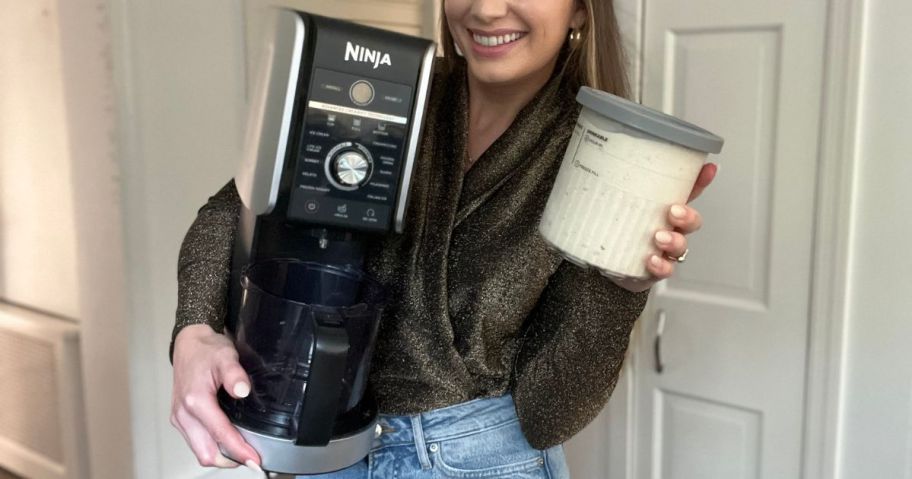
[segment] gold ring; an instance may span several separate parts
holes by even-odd
[[[668,260],[674,261],[678,263],[684,263],[689,252],[689,248],[687,248],[679,257],[667,256]]]

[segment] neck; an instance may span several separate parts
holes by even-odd
[[[549,66],[525,78],[508,83],[485,83],[468,74],[469,108],[469,114],[470,124],[476,124],[480,121],[501,117],[509,117],[511,121],[516,115],[538,92],[549,80],[554,68],[554,61]]]
[[[469,95],[468,127],[468,167],[510,126],[521,109],[530,102],[550,78],[556,62],[552,62],[549,66],[525,78],[513,82],[492,84],[483,82],[469,74],[467,82]]]

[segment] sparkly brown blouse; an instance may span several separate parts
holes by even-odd
[[[467,152],[467,91],[464,61],[449,74],[436,73],[403,235],[391,236],[369,252],[366,269],[389,289],[391,301],[383,315],[369,383],[384,414],[414,414],[478,398],[512,393],[524,435],[534,447],[542,449],[564,442],[588,424],[604,407],[616,383],[634,323],[645,305],[648,292],[631,293],[596,273],[565,262],[539,239],[537,226],[579,111],[575,98],[576,89],[557,72],[467,173],[463,171]],[[224,323],[231,252],[240,201],[231,181],[202,207],[184,240],[179,257],[177,318],[174,334],[186,325],[205,323],[220,331]]]

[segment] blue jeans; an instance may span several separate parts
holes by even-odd
[[[542,451],[532,448],[521,432],[512,397],[506,394],[504,397],[479,399],[411,416],[391,416],[381,415],[380,419],[384,432],[375,442],[370,455],[362,461],[346,469],[332,473],[299,477],[303,479],[437,479],[464,478],[569,479],[569,473],[561,445]]]

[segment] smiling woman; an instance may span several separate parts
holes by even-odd
[[[563,479],[569,476],[561,444],[587,425],[605,405],[617,380],[633,324],[644,307],[649,285],[672,274],[671,261],[657,257],[645,267],[654,276],[634,289],[568,263],[543,243],[537,227],[579,113],[575,95],[584,84],[626,97],[628,89],[619,35],[611,0],[442,0],[443,56],[436,69],[403,234],[382,239],[369,253],[364,269],[386,287],[392,303],[384,310],[368,384],[378,402],[383,430],[368,458],[346,470],[316,477],[339,479],[393,476],[408,479],[441,479],[449,477]],[[239,365],[232,343],[221,335],[227,280],[240,200],[231,181],[203,207],[185,239],[179,260],[179,302],[174,337],[174,412],[185,418],[183,430],[205,465],[232,466],[219,452],[219,439],[235,460],[258,462],[257,454],[241,442],[214,403],[217,389],[249,391],[249,379]],[[680,204],[681,217],[668,217],[674,228],[657,246],[669,256],[681,256],[688,234],[699,227],[699,213]],[[207,399],[209,406],[184,411],[187,399]],[[698,181],[696,193],[712,179],[712,169]]]
[[[470,0],[447,0],[443,2],[442,47],[444,51],[443,62],[450,68],[454,59],[460,56],[456,51],[475,51],[478,56],[492,58],[502,56],[507,50],[499,51],[490,47],[516,42],[526,36],[531,26],[523,24],[523,18],[552,18],[564,21],[570,29],[554,28],[549,25],[540,25],[526,46],[528,54],[526,68],[543,68],[546,62],[556,60],[557,51],[566,44],[570,47],[568,60],[561,66],[581,84],[628,98],[630,93],[626,71],[626,63],[613,1],[588,0],[536,2],[474,2]],[[515,4],[510,8],[517,13],[516,24],[509,28],[487,31],[477,24],[485,9],[497,16],[496,9],[508,4]],[[499,77],[508,77],[503,64],[491,68]],[[475,8],[475,20],[469,18]],[[470,55],[466,61],[474,62]]]

